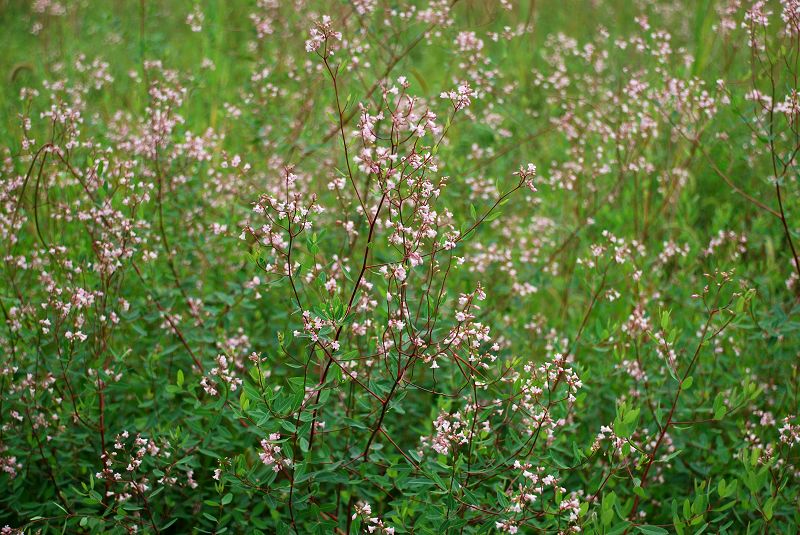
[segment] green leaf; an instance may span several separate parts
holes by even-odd
[[[661,535],[670,533],[665,529],[657,526],[649,525],[641,525],[636,527],[637,531],[644,534],[649,535]]]
[[[721,498],[725,498],[731,496],[736,493],[738,486],[738,481],[734,480],[729,483],[730,484],[725,484],[725,480],[723,478],[718,485],[718,492]]]
[[[211,514],[206,512],[204,512],[203,515],[204,517],[213,522],[216,523],[218,522],[217,518]]]
[[[727,412],[727,408],[725,405],[725,395],[721,392],[716,395],[713,405],[714,417],[715,420],[721,420],[725,416]]]
[[[773,510],[775,503],[775,497],[771,497],[767,499],[763,506],[762,511],[767,521],[771,520],[773,516]]]

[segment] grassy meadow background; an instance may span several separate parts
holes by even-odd
[[[798,153],[800,149],[800,3],[790,0],[482,0],[0,1],[0,247],[4,263],[0,287],[0,533],[759,533],[796,533],[800,524],[800,306]]]

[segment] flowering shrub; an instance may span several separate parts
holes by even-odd
[[[798,154],[800,150],[800,3],[794,0],[602,1],[311,1],[80,3],[39,0],[4,7],[3,28],[10,44],[4,56],[0,232],[3,261],[0,346],[0,533],[453,533],[794,533],[800,525],[800,294]]]

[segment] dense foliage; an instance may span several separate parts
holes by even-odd
[[[796,533],[800,527],[800,259],[800,96],[800,0],[388,0],[116,1],[2,0],[0,6],[1,40],[0,311],[0,533],[631,533]]]

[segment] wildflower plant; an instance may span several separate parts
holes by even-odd
[[[792,0],[494,2],[373,0],[137,3],[117,6],[39,0],[9,7],[2,23],[11,46],[0,63],[9,74],[0,109],[0,246],[4,260],[0,291],[0,533],[152,533],[690,533],[795,532],[800,524],[800,473],[798,196],[800,4]]]

